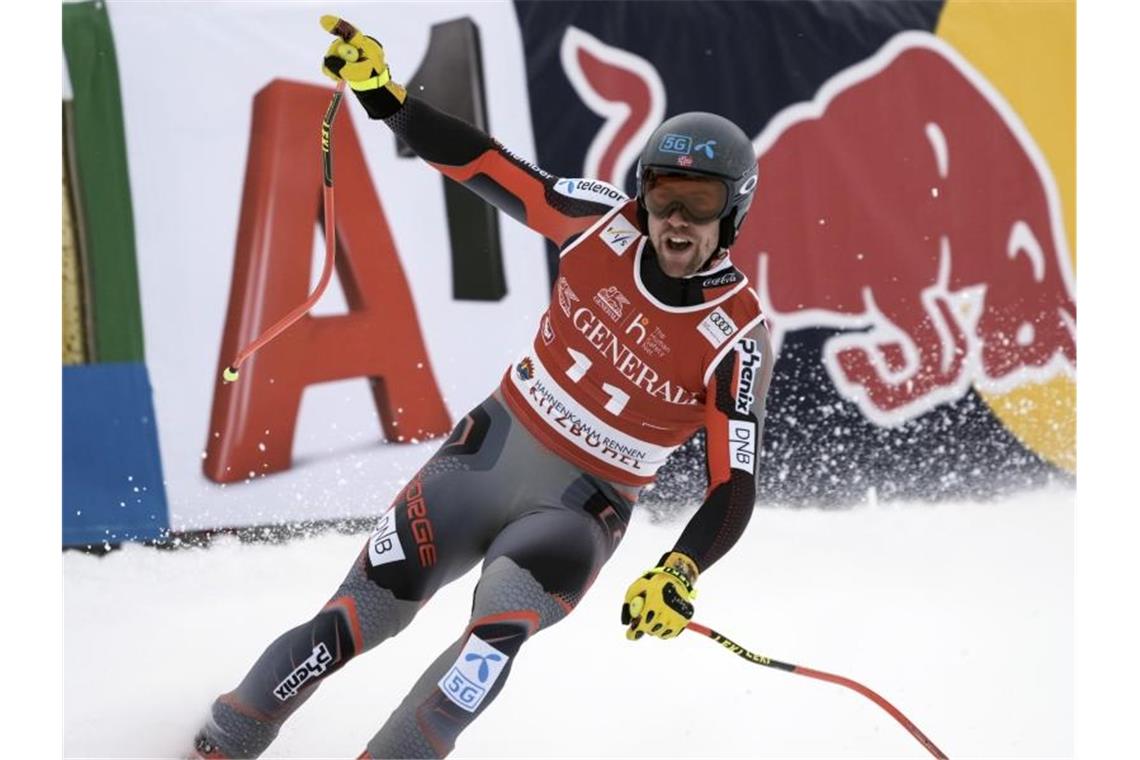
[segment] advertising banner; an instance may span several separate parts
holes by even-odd
[[[752,136],[760,159],[757,198],[732,253],[768,313],[778,354],[758,470],[759,502],[837,504],[876,498],[980,497],[1069,477],[1075,467],[1075,262],[1071,239],[1072,176],[1055,174],[1071,154],[1072,133],[1042,132],[1033,104],[1048,98],[1058,119],[1072,123],[1071,59],[1039,81],[986,52],[1014,46],[1013,27],[1040,28],[1072,42],[1072,11],[1019,3],[1016,17],[990,18],[952,3],[414,3],[350,4],[341,12],[383,44],[394,75],[412,94],[485,129],[514,153],[559,177],[600,179],[633,194],[636,157],[647,135],[665,118],[690,109],[722,113]],[[327,4],[110,3],[125,128],[144,339],[172,530],[182,531],[377,516],[462,416],[491,392],[520,347],[532,340],[551,291],[555,253],[541,237],[495,211],[417,159],[348,95],[332,127],[339,249],[332,285],[309,317],[249,361],[238,383],[224,385],[219,374],[238,349],[302,301],[319,279],[324,257],[320,176],[321,120],[334,87],[319,71],[329,38],[317,23]],[[643,501],[651,506],[700,499],[705,485],[700,435],[675,454]]]

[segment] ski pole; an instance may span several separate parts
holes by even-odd
[[[326,251],[323,271],[316,287],[308,298],[241,350],[222,372],[224,382],[232,383],[238,379],[240,365],[254,353],[286,330],[312,308],[320,298],[330,281],[335,260],[336,239],[333,185],[331,132],[333,120],[343,97],[345,81],[339,80],[322,122],[321,141],[323,168],[323,199]]]
[[[947,756],[901,712],[880,695],[860,683],[844,677],[791,664],[778,661],[752,652],[742,647],[723,635],[694,621],[690,621],[686,629],[705,636],[720,644],[730,651],[755,664],[778,669],[845,686],[867,697],[885,710],[905,728],[938,760],[948,760]]]

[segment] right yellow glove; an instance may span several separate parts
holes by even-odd
[[[323,60],[322,72],[335,81],[343,80],[353,90],[372,118],[384,118],[399,109],[406,97],[406,90],[401,84],[392,81],[383,48],[376,39],[365,35],[349,22],[336,16],[324,15],[319,19],[323,29],[339,38],[331,43]]]
[[[695,562],[686,555],[679,552],[670,552],[662,558],[660,565],[649,570],[633,582],[627,590],[621,613],[621,622],[627,626],[626,637],[631,640],[637,640],[647,633],[665,639],[673,638],[680,634],[688,624],[693,615],[694,609],[691,600],[697,595],[694,586],[699,572]]]

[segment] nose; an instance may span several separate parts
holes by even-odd
[[[674,206],[670,211],[665,220],[672,226],[677,227],[683,227],[688,225],[688,221],[679,206]]]

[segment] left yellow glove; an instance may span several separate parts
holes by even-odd
[[[687,626],[693,615],[694,609],[691,601],[696,595],[694,587],[699,571],[694,561],[686,555],[679,552],[671,552],[663,557],[659,565],[649,570],[631,584],[626,593],[621,615],[622,624],[627,626],[626,639],[637,640],[647,633],[665,639],[674,638]]]
[[[360,32],[355,26],[343,19],[332,15],[322,15],[320,21],[322,28],[337,37],[329,46],[323,59],[322,72],[335,81],[344,80],[373,119],[386,118],[401,107],[406,97],[406,89],[392,79],[383,47],[377,40]]]

